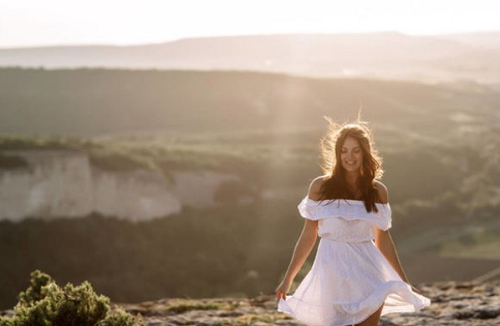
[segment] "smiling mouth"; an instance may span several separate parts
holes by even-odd
[[[353,162],[345,161],[346,165],[353,166],[357,163],[355,162]]]

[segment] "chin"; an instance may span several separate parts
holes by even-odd
[[[343,166],[344,170],[347,171],[351,172],[360,171],[360,167],[349,167]]]

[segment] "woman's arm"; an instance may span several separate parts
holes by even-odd
[[[294,279],[300,270],[302,266],[307,259],[314,246],[317,239],[317,227],[318,221],[313,221],[306,218],[302,232],[295,246],[292,258],[285,275],[284,279],[290,283],[292,283]]]
[[[379,229],[376,229],[376,233],[375,244],[386,258],[391,265],[394,269],[405,282],[410,283],[402,267],[399,259],[397,253],[394,243],[390,234],[389,230],[383,231]]]
[[[276,298],[286,300],[286,296],[292,284],[295,277],[296,276],[309,255],[315,243],[317,236],[317,221],[306,219],[302,232],[296,244],[291,261],[289,265],[283,280],[276,289]]]
[[[292,258],[285,275],[284,279],[291,283],[300,270],[302,266],[307,259],[314,246],[317,239],[318,221],[315,221],[305,218],[304,225],[300,236],[295,246]],[[311,182],[308,193],[308,197],[313,200],[319,200],[321,185],[323,181],[323,177],[318,177]]]
[[[401,265],[394,243],[390,234],[389,230],[384,231],[379,229],[375,227],[375,244],[386,258],[391,265],[394,269],[405,282],[410,283]],[[388,195],[388,191],[385,185],[379,181],[375,181],[375,183],[378,193],[380,201],[382,204],[388,203],[389,196]]]

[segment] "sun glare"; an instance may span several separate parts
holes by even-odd
[[[180,2],[149,0],[141,1],[99,1],[71,2],[59,0],[36,1],[30,0],[0,1],[0,47],[60,44],[96,44],[100,43],[122,45],[164,42],[182,38],[233,35],[290,33],[347,33],[393,31],[409,34],[436,34],[496,30],[500,30],[500,24],[496,14],[500,11],[500,1],[478,0],[473,2],[457,1],[398,1],[394,0],[337,2],[312,0],[305,2],[273,1],[231,1],[227,0],[201,1],[187,0]]]

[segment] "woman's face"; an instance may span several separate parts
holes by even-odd
[[[341,149],[341,158],[342,166],[346,171],[351,172],[357,171],[361,168],[363,160],[363,153],[359,143],[356,139],[351,137],[347,137],[344,142]]]

